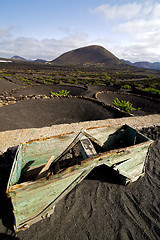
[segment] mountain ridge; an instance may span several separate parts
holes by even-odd
[[[73,50],[64,53],[55,59],[51,61],[54,64],[66,65],[90,64],[98,64],[98,63],[102,64],[113,65],[118,64],[122,64],[124,63],[110,52],[101,46],[97,45],[91,45],[89,46],[83,47]]]
[[[142,68],[147,69],[160,70],[160,62],[154,62],[152,63],[148,61],[138,61],[133,63],[133,62],[127,60],[121,59],[118,58],[106,49],[103,47],[99,45],[91,45],[89,46],[83,47],[72,50],[64,53],[59,56],[51,61],[49,61],[42,59],[30,60],[20,56],[16,55],[10,58],[6,58],[0,57],[0,62],[21,61],[26,61],[44,63],[44,62],[57,65],[85,65],[99,64],[103,66],[103,65],[112,66],[114,67],[115,65],[124,66],[124,64],[127,64],[134,67]]]
[[[22,61],[26,61],[28,60],[20,56],[16,55],[12,57],[11,56],[11,60],[18,60]]]
[[[147,61],[143,61],[135,62],[133,63],[127,60],[122,59],[120,60],[127,64],[135,67],[149,69],[160,70],[160,62],[154,62],[152,63]]]

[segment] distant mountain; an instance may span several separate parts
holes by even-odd
[[[43,59],[37,59],[33,61],[36,62],[42,62],[42,63],[47,61]]]
[[[141,68],[145,68],[152,69],[153,68],[153,64],[149,62],[145,61],[143,62],[137,62],[133,63],[133,66]]]
[[[133,64],[133,63],[127,60],[121,59],[121,61],[127,64],[132,66]]]
[[[14,56],[10,59],[13,60],[25,61],[38,62],[45,62],[47,61],[43,59],[29,60],[19,56]]]
[[[122,59],[120,60],[127,64],[135,67],[142,68],[151,69],[155,69],[160,70],[160,62],[156,62],[152,63],[146,61],[142,62],[137,62],[133,63],[129,61]]]
[[[160,70],[160,62],[155,62],[151,65],[153,65],[154,69],[156,69]]]
[[[73,50],[65,53],[60,56],[51,62],[54,64],[64,65],[68,65],[91,64],[98,64],[98,63],[102,64],[102,63],[107,65],[112,66],[116,64],[125,64],[110,52],[104,48],[100,46],[96,45],[91,45],[93,46],[84,47]]]
[[[15,60],[21,60],[26,61],[28,60],[24,58],[19,56],[14,56],[10,59]]]

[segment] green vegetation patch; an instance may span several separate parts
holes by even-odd
[[[123,89],[125,89],[130,90],[131,88],[132,87],[128,84],[124,85],[123,84]]]
[[[11,76],[11,74],[2,74],[3,77],[7,77]]]
[[[33,83],[31,82],[26,82],[26,85],[33,85]]]
[[[18,77],[18,75],[16,78],[21,81],[24,82],[22,81],[27,82],[30,80],[25,78],[21,76]]]
[[[56,96],[67,96],[68,95],[70,91],[64,90],[62,90],[56,93],[52,92],[51,91],[51,95]]]
[[[152,88],[144,88],[146,89],[142,89],[142,91],[154,94],[159,94],[160,96],[160,90]]]
[[[132,106],[134,104],[132,104],[128,101],[123,100],[119,100],[117,97],[112,103],[113,103],[113,105],[121,110],[125,111],[125,112],[129,113],[133,111],[140,110],[140,108],[137,109]]]

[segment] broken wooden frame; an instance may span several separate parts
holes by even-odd
[[[134,181],[144,174],[145,161],[149,146],[152,141],[138,132],[134,129],[126,125],[115,125],[113,126],[108,126],[83,130],[78,134],[74,132],[62,135],[55,136],[44,139],[35,140],[19,145],[13,164],[7,188],[7,193],[8,197],[11,197],[15,219],[15,230],[17,231],[23,229],[40,220],[51,215],[54,211],[55,204],[85,178],[93,168],[104,164],[117,170],[121,178],[123,185]]]

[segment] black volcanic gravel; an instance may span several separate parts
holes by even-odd
[[[67,90],[69,93],[69,95],[76,96],[86,95],[88,91],[87,92],[87,88],[81,87],[72,86],[64,85],[34,85],[32,86],[28,86],[24,88],[16,89],[12,92],[9,93],[9,95],[15,97],[21,95],[25,95],[23,96],[30,95],[45,95],[50,96],[50,94],[51,92],[56,93],[62,90]]]
[[[88,121],[95,120],[101,120],[109,118],[116,118],[124,115],[119,115],[111,110],[104,107],[100,104],[95,103],[89,100],[84,99],[72,98],[74,99],[68,98],[63,98],[61,99],[44,99],[28,100],[24,100],[12,105],[5,106],[0,108],[0,131],[26,128],[43,127],[59,124]]]
[[[160,126],[153,126],[146,128],[142,128],[140,131],[141,133],[145,135],[149,138],[155,140],[159,140],[160,138]]]

